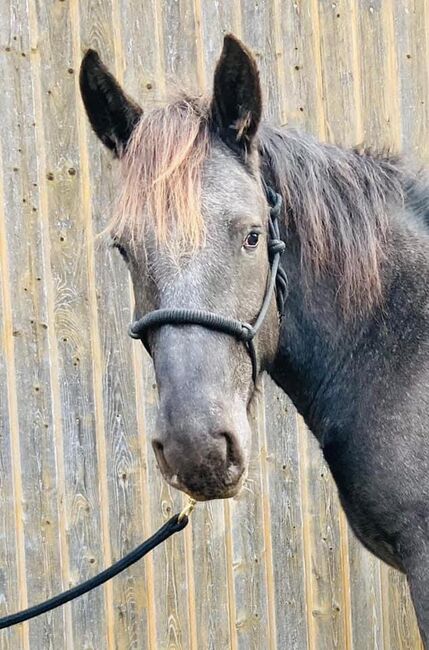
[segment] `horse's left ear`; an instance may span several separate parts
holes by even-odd
[[[234,35],[230,34],[224,37],[223,49],[214,74],[214,91],[212,103],[212,112],[213,122],[221,137],[232,149],[248,150],[256,133],[261,118],[262,104],[261,89],[256,61],[251,52]]]
[[[89,49],[86,53],[81,65],[79,78],[81,94],[89,120],[94,131],[101,141],[119,157],[125,149],[134,128],[142,113],[141,108],[127,96],[113,76],[108,70],[94,50]]]

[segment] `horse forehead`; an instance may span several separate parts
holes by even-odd
[[[256,200],[261,208],[264,202],[261,182],[257,175],[248,168],[231,153],[225,152],[221,149],[215,148],[204,165],[202,181],[202,200],[204,208],[217,210],[222,205],[245,205]]]
[[[189,307],[193,305],[200,308],[207,308],[207,302],[213,300],[219,286],[224,285],[229,273],[228,264],[222,261],[222,255],[214,255],[212,251],[205,249],[184,262],[173,263],[171,258],[158,259],[153,277],[158,295],[165,307],[171,303],[180,307]]]

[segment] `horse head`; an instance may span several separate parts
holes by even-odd
[[[102,142],[115,153],[122,169],[122,185],[117,212],[110,227],[113,241],[128,266],[134,287],[136,318],[166,310],[209,313],[252,326],[258,318],[270,278],[268,243],[269,206],[261,178],[257,136],[262,106],[258,69],[252,55],[234,36],[227,36],[214,75],[214,88],[212,98],[183,96],[162,108],[144,111],[126,95],[94,51],[88,51],[82,63],[80,78],[82,96],[91,125]],[[142,338],[154,364],[159,394],[159,418],[152,443],[160,469],[170,484],[201,500],[234,496],[243,484],[248,466],[251,431],[248,414],[255,391],[255,367],[259,373],[272,361],[277,349],[279,322],[275,300],[271,292],[262,324],[252,343],[252,357],[237,337],[192,321],[182,324],[167,322],[147,328]]]

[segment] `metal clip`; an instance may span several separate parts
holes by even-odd
[[[182,521],[182,520],[185,516],[189,517],[196,505],[196,500],[188,496],[188,500],[186,505],[184,507],[180,513],[178,517],[178,522]]]

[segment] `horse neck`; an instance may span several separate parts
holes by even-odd
[[[289,290],[282,322],[278,353],[274,363],[269,371],[274,380],[289,396],[314,433],[318,435],[317,421],[323,417],[319,402],[325,398],[325,388],[334,381],[339,369],[351,354],[360,337],[360,333],[365,327],[365,322],[346,323],[335,303],[334,291],[328,284],[320,281],[312,288],[304,289],[305,281],[301,273],[298,243],[288,239],[284,266],[288,279]]]
[[[289,291],[282,323],[278,354],[270,370],[273,379],[289,396],[322,446],[332,434],[333,426],[348,428],[354,426],[359,417],[370,417],[364,404],[371,404],[370,408],[375,410],[381,377],[385,379],[380,401],[394,400],[421,362],[419,349],[428,343],[427,317],[429,301],[429,238],[409,229],[406,222],[397,221],[397,230],[393,233],[389,256],[384,269],[384,288],[380,303],[365,314],[345,317],[337,302],[335,288],[328,279],[321,279],[305,292],[305,284],[300,263],[299,244],[293,236],[286,240],[287,250],[283,261],[288,280]]]

